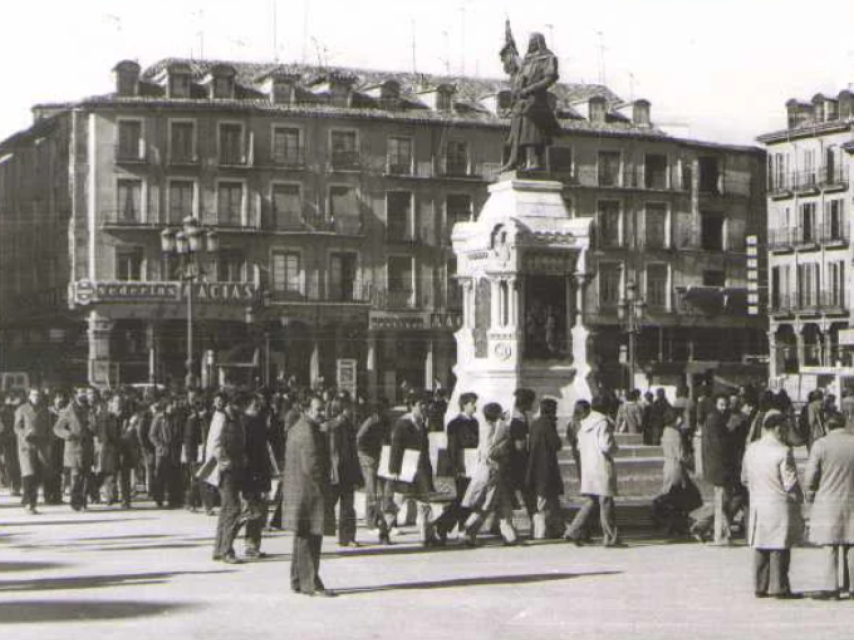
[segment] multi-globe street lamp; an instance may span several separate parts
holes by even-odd
[[[177,230],[171,227],[164,228],[161,233],[161,249],[164,257],[179,260],[177,273],[184,283],[183,287],[187,303],[187,344],[185,384],[187,388],[196,387],[193,336],[193,301],[194,283],[201,280],[206,275],[201,261],[205,255],[212,256],[218,252],[218,239],[216,230],[203,228],[195,217],[189,216],[182,221],[182,228]]]
[[[626,286],[626,292],[618,307],[618,313],[621,326],[628,336],[628,375],[629,379],[627,390],[631,391],[635,386],[636,352],[636,337],[641,333],[643,317],[646,307],[646,302],[638,296],[635,281],[627,281]]]

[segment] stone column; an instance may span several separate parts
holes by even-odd
[[[369,398],[372,403],[376,402],[378,395],[378,374],[376,364],[376,352],[377,346],[376,341],[376,337],[373,333],[369,333],[367,340],[367,353],[366,362],[367,382]]]
[[[310,368],[309,366],[310,384],[312,387],[316,384],[320,376],[320,356],[319,343],[317,333],[318,329],[314,328],[312,335],[312,349],[310,357]]]
[[[799,327],[795,333],[796,341],[796,350],[798,362],[798,370],[805,364],[806,356],[806,347],[803,334],[803,327]]]
[[[89,384],[97,386],[109,386],[111,381],[110,368],[111,364],[110,355],[110,335],[113,324],[110,320],[102,316],[96,311],[91,311],[88,318],[88,344],[89,348],[88,359],[88,378]]]
[[[574,381],[576,399],[591,399],[592,394],[588,379],[591,372],[588,350],[588,341],[590,334],[588,327],[584,323],[584,294],[586,286],[589,282],[590,275],[579,270],[574,275],[576,302],[576,310],[575,323],[571,330],[572,343],[573,365],[576,371]],[[578,263],[583,264],[583,260],[581,256]]]

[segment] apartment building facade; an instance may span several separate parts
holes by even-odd
[[[816,95],[809,101],[792,99],[786,103],[787,128],[759,136],[768,153],[768,277],[769,295],[771,378],[795,397],[801,399],[816,386],[825,386],[841,378],[854,378],[851,354],[846,343],[851,314],[850,286],[851,250],[851,198],[849,179],[852,144],[851,119],[854,114],[854,96],[846,89],[835,96]]]
[[[300,66],[166,59],[144,70],[128,60],[115,66],[115,92],[71,103],[36,105],[33,127],[0,143],[0,221],[4,246],[0,294],[1,368],[31,370],[47,381],[111,384],[180,381],[185,368],[187,295],[194,298],[195,356],[204,381],[248,382],[292,375],[304,383],[336,380],[341,361],[354,361],[361,390],[395,396],[401,387],[451,386],[461,300],[449,238],[455,222],[477,216],[504,153],[510,90],[502,81]],[[638,314],[638,362],[649,384],[705,375],[744,373],[745,355],[762,353],[765,332],[760,318],[746,315],[746,236],[765,237],[764,159],[757,149],[715,145],[670,137],[653,125],[646,101],[624,103],[604,86],[560,84],[553,91],[564,134],[549,155],[550,173],[562,181],[572,216],[595,216],[596,237],[586,294],[597,376],[603,386],[625,386],[626,297],[637,290],[631,311]],[[182,280],[178,260],[160,250],[163,230],[178,231],[188,217],[218,237],[216,254],[199,256],[204,276],[192,284]]]

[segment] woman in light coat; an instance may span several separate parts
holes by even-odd
[[[814,544],[823,546],[827,549],[824,578],[825,589],[816,597],[834,599],[839,597],[840,584],[854,594],[854,589],[851,580],[854,576],[854,553],[850,553],[854,540],[854,430],[845,428],[845,417],[833,414],[827,421],[828,434],[814,443],[805,472],[805,486],[807,490],[807,500],[813,502],[810,517],[809,539]],[[838,568],[840,554],[842,558],[842,581]]]
[[[503,411],[499,403],[489,403],[483,407],[484,420],[480,426],[477,461],[474,472],[462,502],[462,506],[473,511],[465,522],[466,544],[475,547],[477,534],[488,514],[494,511],[498,517],[501,534],[506,544],[516,544],[517,534],[512,523],[512,515],[514,503],[510,465],[510,458],[513,445],[509,426],[502,418]]]
[[[666,409],[664,416],[664,427],[661,439],[661,445],[664,459],[663,472],[663,484],[661,493],[653,499],[653,520],[669,534],[686,533],[688,526],[688,513],[702,505],[702,496],[688,473],[689,461],[685,450],[681,428],[683,421],[683,416],[673,409]]]

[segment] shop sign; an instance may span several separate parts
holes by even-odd
[[[370,318],[370,325],[372,329],[425,329],[424,317],[419,316],[412,317],[408,316],[375,316]]]
[[[119,281],[99,281],[81,280],[73,284],[72,302],[77,305],[87,305],[93,303],[117,302],[128,303],[161,302],[176,302],[186,299],[186,285],[178,281],[131,282]],[[193,299],[201,303],[233,303],[250,304],[258,298],[258,287],[252,282],[202,282],[190,284],[193,288]]]
[[[431,328],[438,329],[459,329],[462,325],[462,318],[461,314],[456,314],[447,313],[443,314],[431,314]]]

